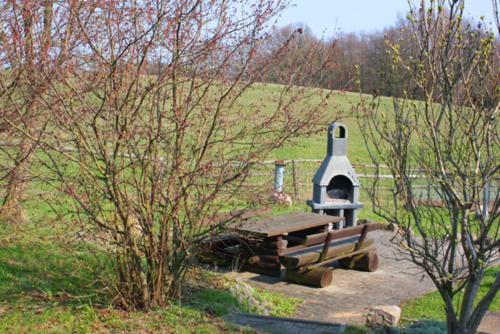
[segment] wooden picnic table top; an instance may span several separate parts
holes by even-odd
[[[280,216],[267,218],[254,221],[248,221],[238,224],[233,225],[229,228],[241,233],[249,233],[264,237],[271,237],[283,235],[289,233],[326,225],[331,223],[334,224],[343,221],[343,217],[324,215],[313,213],[301,212],[297,212]]]

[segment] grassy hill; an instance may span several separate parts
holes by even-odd
[[[350,160],[355,164],[366,164],[370,162],[360,131],[356,118],[357,116],[355,108],[360,101],[360,93],[334,91],[328,100],[328,104],[324,111],[324,117],[321,122],[321,128],[320,132],[308,136],[304,136],[290,140],[282,148],[275,150],[270,158],[290,160],[295,159],[321,159],[325,157],[327,143],[326,138],[326,131],[329,124],[335,121],[339,121],[345,123],[348,128],[348,155]],[[269,110],[273,109],[272,97],[279,93],[280,86],[271,84],[263,84],[259,85],[255,85],[242,96],[242,104],[246,105],[250,105],[260,100],[269,101]],[[391,99],[387,97],[382,97],[382,107],[387,107],[391,104]]]

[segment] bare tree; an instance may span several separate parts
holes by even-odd
[[[405,96],[393,99],[392,107],[385,106],[379,98],[362,98],[359,122],[372,160],[378,166],[377,171],[385,165],[393,176],[393,182],[378,178],[367,188],[375,211],[397,227],[396,241],[402,246],[404,253],[432,279],[444,302],[449,333],[475,333],[489,306],[496,296],[500,287],[500,275],[496,278],[483,296],[478,295],[480,286],[489,265],[498,260],[500,242],[499,237],[499,144],[498,139],[499,93],[497,85],[486,85],[499,75],[493,66],[495,54],[493,33],[463,23],[464,3],[457,0],[421,1],[419,10],[411,9],[409,20],[413,26],[412,40],[419,46],[416,57],[408,59],[401,57],[399,43],[388,42],[393,67],[409,79],[405,83]],[[441,204],[437,207],[423,200],[420,188],[422,177]],[[411,87],[418,89],[424,98],[420,101],[409,99]],[[387,185],[393,190],[388,193],[382,190]]]
[[[67,57],[67,51],[71,46],[72,27],[71,16],[71,7],[76,5],[73,0],[64,5],[58,5],[52,0],[43,1],[10,1],[0,4],[0,136],[7,145],[1,148],[2,160],[0,180],[5,182],[5,191],[0,202],[0,213],[4,218],[12,220],[24,220],[25,215],[21,204],[24,198],[30,176],[31,165],[38,140],[41,135],[49,117],[47,110],[47,103],[42,96],[55,76],[60,74]]]
[[[293,80],[295,85],[315,87],[320,87],[330,89],[344,89],[348,88],[354,76],[339,63],[342,58],[342,51],[338,46],[339,40],[335,36],[328,39],[316,37],[310,29],[310,28],[301,24],[291,24],[280,28],[274,28],[266,39],[261,44],[259,48],[259,57],[268,61],[274,56],[275,52],[287,44],[287,53],[281,59],[273,61],[273,64],[267,72],[261,74],[260,81],[284,84],[288,84],[288,80]],[[300,35],[292,40],[288,39],[293,31],[301,31]]]
[[[72,200],[72,216],[83,230],[85,239],[97,241],[111,258],[116,275],[115,285],[116,304],[126,308],[146,308],[165,304],[169,297],[179,295],[186,271],[198,249],[201,240],[238,216],[239,209],[251,205],[258,199],[246,195],[241,189],[252,166],[290,138],[314,130],[330,93],[293,85],[293,80],[286,80],[286,85],[263,88],[256,80],[287,52],[290,42],[301,32],[293,31],[283,45],[275,50],[273,56],[265,60],[257,58],[259,43],[266,35],[273,20],[287,3],[280,0],[260,0],[244,6],[238,1],[189,0],[173,1],[152,0],[137,2],[132,0],[115,2],[101,1],[84,1],[72,9],[78,43],[71,49],[67,69],[51,82],[43,97],[50,102],[51,120],[38,144],[45,151],[41,160],[47,171],[43,181]],[[36,138],[28,131],[18,131],[31,140]],[[320,69],[309,66],[311,73]]]

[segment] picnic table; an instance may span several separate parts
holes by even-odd
[[[371,250],[372,241],[366,239],[367,233],[382,227],[378,224],[361,225],[353,227],[341,228],[344,218],[342,217],[303,212],[296,212],[275,217],[268,217],[260,219],[251,219],[226,227],[228,234],[218,239],[217,243],[212,243],[212,250],[217,249],[223,257],[228,255],[237,260],[240,270],[278,277],[282,275],[282,269],[286,268],[285,279],[291,282],[323,287],[331,283],[331,269],[323,267],[337,260],[345,267],[362,270],[375,271],[378,264],[378,257]]]
[[[323,229],[336,225],[342,222],[344,218],[342,217],[333,216],[304,212],[296,212],[280,216],[251,221],[247,221],[237,224],[231,225],[228,229],[233,230],[239,233],[255,235],[256,236],[266,238],[285,236],[291,233],[304,231],[318,228]]]

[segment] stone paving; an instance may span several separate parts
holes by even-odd
[[[482,320],[481,325],[480,325],[478,330],[478,334],[500,334],[500,312],[487,312],[483,319]]]
[[[336,334],[340,334],[345,330],[343,325],[301,320],[252,315],[239,313],[233,313],[225,317],[225,320],[241,327],[246,327],[251,328],[259,332],[275,334]]]
[[[333,273],[333,281],[331,286],[323,289],[309,287],[287,283],[277,278],[250,273],[233,273],[252,286],[278,292],[289,296],[304,299],[294,318],[309,320],[338,323],[364,324],[367,311],[371,307],[377,305],[399,305],[403,302],[433,291],[435,287],[428,277],[420,272],[411,262],[398,259],[398,253],[390,241],[392,233],[385,231],[370,232],[370,238],[374,239],[380,259],[379,269],[375,273],[370,273],[351,270],[335,269]]]

